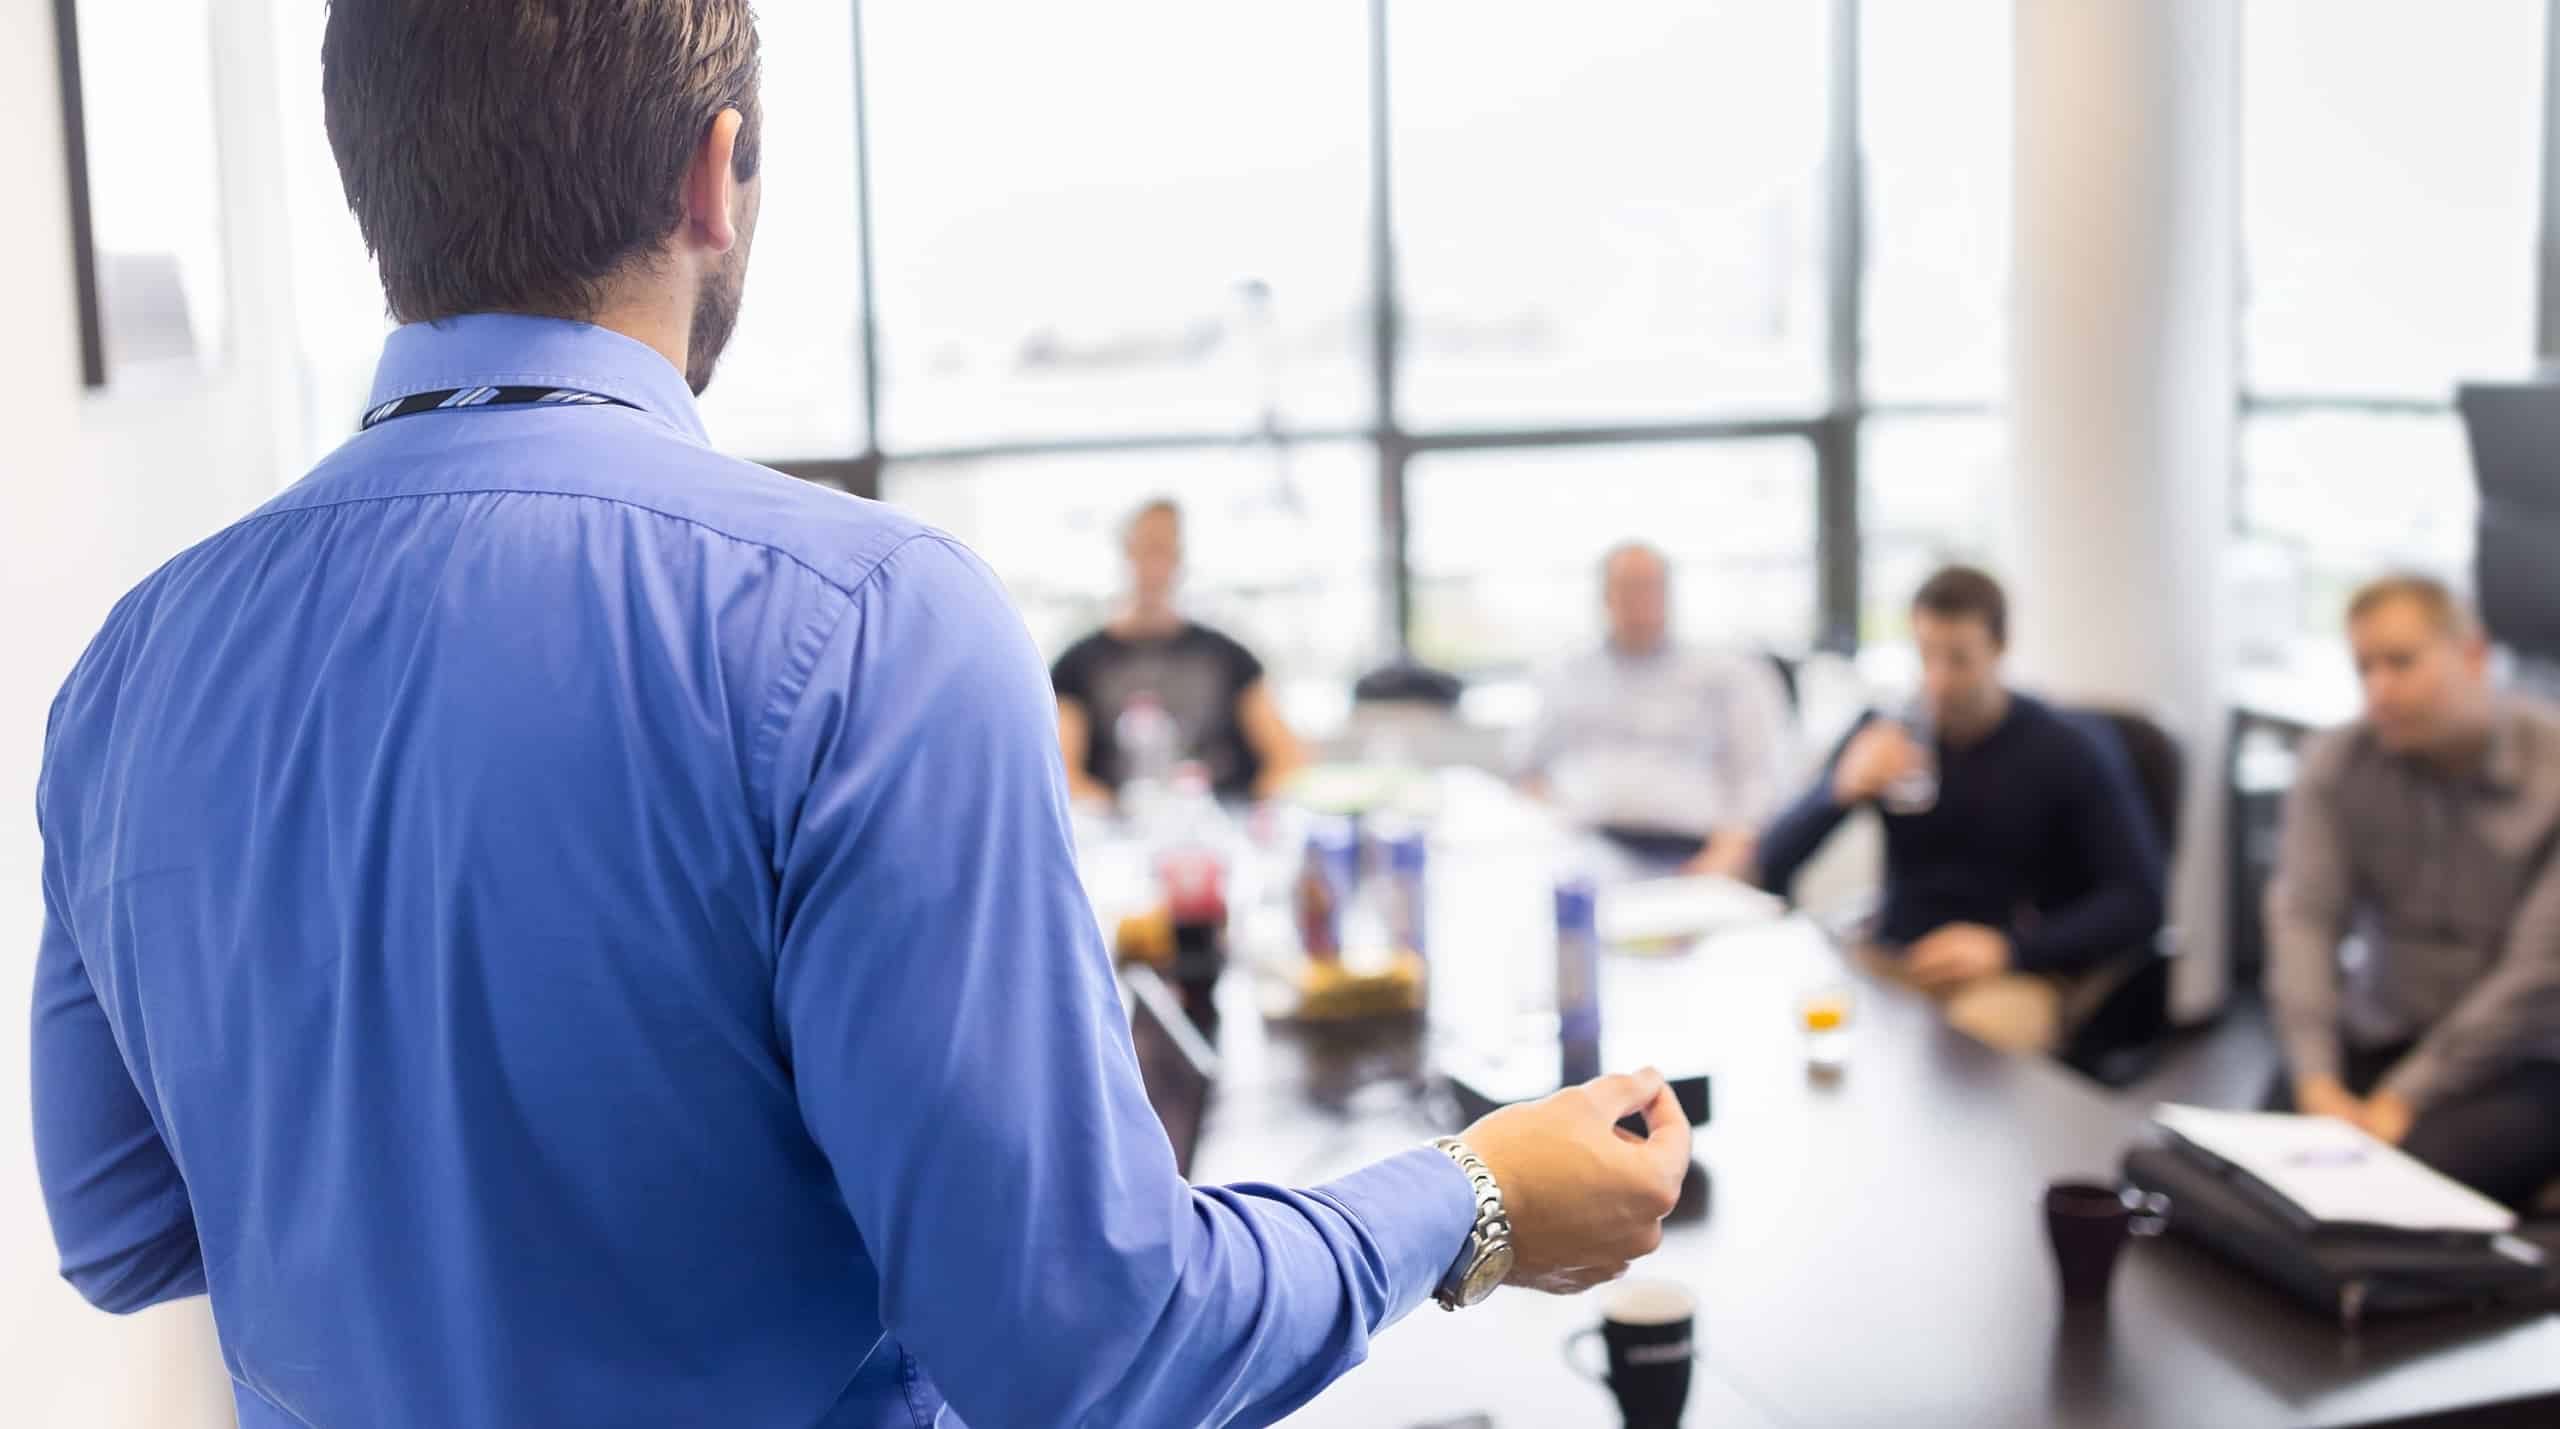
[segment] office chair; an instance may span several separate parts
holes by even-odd
[[[1355,704],[1391,703],[1424,705],[1443,711],[1454,711],[1463,692],[1463,681],[1456,675],[1407,660],[1397,660],[1364,673],[1355,681],[1353,695]]]
[[[1785,698],[1786,708],[1791,717],[1802,717],[1802,694],[1800,686],[1800,661],[1774,650],[1762,650],[1761,654],[1777,677]]]
[[[2107,1086],[2120,1088],[2142,1078],[2157,1062],[2170,1029],[2170,986],[2176,942],[2165,928],[2150,948],[2126,954],[2131,964],[2089,1015],[2067,1034],[2062,1061]],[[2090,731],[2110,754],[2121,757],[2133,787],[2139,792],[2161,852],[2164,871],[2174,862],[2183,808],[2184,754],[2176,740],[2153,720],[2128,710],[2086,709],[2071,712],[2070,717]]]
[[[1356,760],[1499,768],[1503,745],[1498,736],[1470,728],[1457,712],[1465,684],[1457,675],[1405,659],[1399,659],[1362,674],[1354,683],[1352,708],[1346,730],[1347,756]]]

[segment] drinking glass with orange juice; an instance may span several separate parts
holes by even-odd
[[[1808,1068],[1819,1075],[1837,1075],[1845,1066],[1849,1050],[1848,1043],[1855,1010],[1853,990],[1846,982],[1828,983],[1807,992],[1799,1001],[1800,1020],[1805,1033]]]

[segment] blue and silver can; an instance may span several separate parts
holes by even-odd
[[[1421,829],[1399,829],[1382,837],[1382,860],[1387,886],[1386,905],[1390,936],[1397,947],[1427,958],[1425,935],[1425,881],[1427,862],[1427,840]]]
[[[1599,989],[1599,942],[1596,922],[1597,890],[1588,878],[1573,877],[1559,881],[1555,893],[1557,940],[1556,963],[1556,995],[1562,1081],[1568,1087],[1600,1076],[1601,1011]]]

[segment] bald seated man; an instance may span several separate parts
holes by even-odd
[[[2473,613],[2438,580],[2402,575],[2375,581],[2352,599],[2347,628],[2365,701],[2362,717],[2311,744],[2287,801],[2278,868],[2265,909],[2271,951],[2266,979],[2289,1074],[2271,1102],[2350,1121],[2501,1202],[2524,1209],[2560,1174],[2560,710],[2492,685],[2488,645]]]
[[[1602,647],[1568,660],[1548,678],[1539,719],[1527,739],[1516,773],[1523,788],[1555,804],[1577,823],[1603,832],[1643,856],[1692,871],[1743,875],[1751,868],[1755,829],[1776,812],[1785,793],[1790,732],[1785,693],[1770,662],[1756,653],[1687,646],[1674,639],[1670,614],[1671,572],[1662,551],[1632,541],[1610,550],[1600,568],[1609,635]]]

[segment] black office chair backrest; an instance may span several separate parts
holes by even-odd
[[[2183,805],[2184,753],[2174,737],[2152,719],[2135,712],[2111,709],[2088,709],[2074,712],[2097,731],[2111,734],[2116,748],[2122,753],[2154,827],[2164,859],[2175,857]]]
[[[2560,567],[2551,557],[2560,544],[2560,400],[2560,383],[2538,381],[2517,383],[2466,383],[2457,388],[2456,404],[2465,422],[2479,494],[2473,577],[2481,615],[2492,637],[2531,661],[2560,662]]]
[[[1801,699],[1799,662],[1774,650],[1762,652],[1779,681],[1790,714],[1801,714]]]
[[[1386,703],[1416,704],[1454,711],[1464,690],[1463,680],[1453,674],[1409,661],[1397,661],[1365,673],[1356,680],[1353,693],[1355,704]]]

